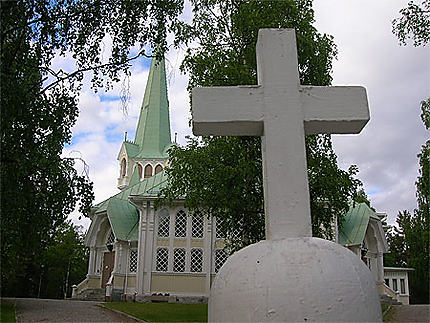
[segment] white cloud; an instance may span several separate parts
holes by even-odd
[[[341,166],[346,167],[351,164],[357,164],[360,170],[359,177],[363,182],[366,190],[369,194],[374,207],[389,214],[389,222],[394,222],[397,211],[405,209],[412,210],[416,205],[414,183],[417,175],[418,163],[416,155],[429,135],[425,130],[419,117],[419,102],[430,95],[430,73],[429,48],[401,47],[391,31],[391,21],[398,16],[399,9],[406,6],[408,1],[369,1],[316,0],[315,4],[317,27],[319,31],[333,35],[339,51],[338,60],[334,65],[333,84],[359,84],[366,87],[368,94],[371,120],[359,136],[334,136],[334,144]]]

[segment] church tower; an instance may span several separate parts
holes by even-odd
[[[155,57],[152,61],[137,126],[134,141],[124,140],[117,158],[120,164],[120,175],[118,179],[118,188],[122,190],[131,185],[135,184],[142,179],[150,177],[162,171],[166,165],[168,156],[167,152],[168,148],[172,145],[171,138],[169,114],[169,105],[167,93],[167,88],[165,66],[165,62],[164,58],[158,61]]]

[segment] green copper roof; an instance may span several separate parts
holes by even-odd
[[[349,210],[344,219],[344,221],[339,229],[339,244],[345,245],[348,244],[361,244],[364,240],[365,235],[368,225],[369,221],[371,217],[379,220],[379,219],[375,212],[368,207],[365,203],[355,204],[355,208],[351,206]]]
[[[165,147],[171,144],[171,140],[169,114],[169,106],[167,94],[167,90],[165,66],[164,58],[160,61],[153,59],[150,70],[140,114],[135,137],[134,144],[139,146],[139,150],[135,157],[144,158],[167,158],[165,151]]]
[[[130,157],[134,157],[138,154],[140,149],[139,146],[133,143],[128,141],[124,141],[125,148],[128,156]]]
[[[139,183],[140,179],[140,176],[139,171],[137,167],[135,167],[129,183],[128,186],[130,186],[130,187],[138,183]]]
[[[107,212],[114,234],[117,239],[123,240],[138,241],[138,225],[139,221],[138,210],[126,200],[115,198],[110,198]]]
[[[99,213],[106,212],[112,227],[115,237],[120,240],[124,240],[137,241],[138,237],[138,224],[139,220],[137,208],[129,202],[129,198],[131,195],[136,196],[136,195],[144,197],[157,197],[161,189],[167,185],[167,176],[164,170],[159,173],[151,177],[135,183],[119,193],[100,203],[95,206],[96,210],[95,213]],[[138,176],[138,171],[136,168],[130,181],[133,182],[135,177]]]

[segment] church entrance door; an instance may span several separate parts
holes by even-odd
[[[115,254],[114,250],[113,252],[105,252],[104,255],[103,265],[102,280],[102,288],[106,288],[106,285],[110,277],[114,267]]]

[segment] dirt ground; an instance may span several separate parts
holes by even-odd
[[[393,311],[389,322],[430,322],[430,305],[396,305],[390,310]]]
[[[61,300],[41,299],[27,299],[11,298],[7,300],[16,303],[16,310],[17,322],[136,322],[123,316],[97,306],[100,302],[82,301]]]

